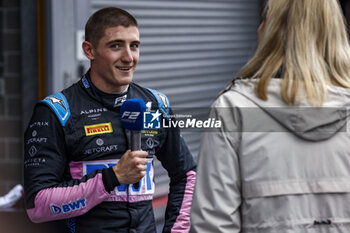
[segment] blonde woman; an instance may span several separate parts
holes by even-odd
[[[255,55],[242,69],[229,87],[214,102],[211,116],[222,120],[222,128],[216,131],[203,133],[199,156],[198,173],[191,215],[191,232],[206,233],[235,232],[254,233],[341,233],[350,232],[350,137],[349,114],[347,110],[350,106],[350,50],[343,17],[337,0],[269,0],[267,7],[267,14],[259,29],[259,44]]]

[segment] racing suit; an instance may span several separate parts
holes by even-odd
[[[119,94],[109,94],[101,92],[92,84],[88,72],[80,81],[59,93],[49,96],[35,106],[34,112],[25,134],[25,151],[24,174],[25,197],[27,214],[33,222],[42,222],[65,219],[68,232],[97,232],[101,233],[114,232],[156,232],[152,203],[153,194],[155,189],[154,181],[153,156],[157,156],[163,166],[168,172],[170,179],[170,191],[167,205],[163,232],[187,232],[189,228],[189,217],[195,178],[195,163],[178,129],[167,130],[163,129],[150,129],[141,131],[141,149],[148,152],[146,176],[141,179],[139,187],[132,185],[120,184],[112,169],[129,147],[130,143],[130,132],[122,128],[120,117],[120,106],[127,99],[142,98],[152,110],[161,110],[164,118],[170,111],[166,96],[156,91],[143,88],[134,83],[130,84],[126,92]]]

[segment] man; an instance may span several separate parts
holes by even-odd
[[[163,129],[142,131],[142,151],[129,151],[130,133],[123,129],[120,120],[120,107],[126,99],[142,98],[152,110],[160,109],[169,111],[166,97],[159,92],[143,88],[132,82],[133,74],[139,58],[139,33],[136,19],[125,11],[111,6],[98,11],[89,18],[85,28],[85,40],[82,47],[91,64],[91,68],[79,82],[61,92],[48,97],[36,105],[31,121],[25,133],[25,160],[24,164],[25,192],[27,213],[33,222],[41,222],[66,219],[68,232],[156,232],[152,204],[154,190],[152,158],[155,154],[168,172],[171,180],[163,232],[189,232],[189,215],[195,178],[195,164],[191,155],[178,130],[167,130]],[[139,187],[131,184],[139,182]]]

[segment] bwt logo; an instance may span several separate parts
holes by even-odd
[[[156,112],[144,112],[144,129],[159,129],[161,124],[161,114],[158,109]]]
[[[140,114],[140,112],[136,112],[124,111],[122,117],[122,119],[132,120],[136,120]]]
[[[67,213],[81,209],[86,207],[86,200],[85,198],[80,200],[66,204],[64,204],[60,207],[56,205],[51,204],[50,207],[52,213],[55,214]]]

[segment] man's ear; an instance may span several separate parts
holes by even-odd
[[[87,58],[91,61],[93,61],[95,57],[95,53],[93,45],[89,42],[88,41],[84,41],[82,44],[82,48]]]

